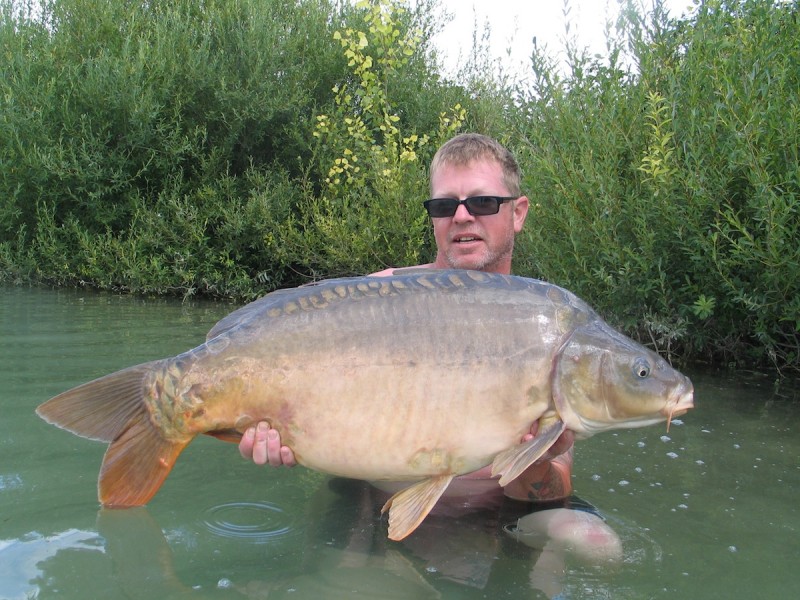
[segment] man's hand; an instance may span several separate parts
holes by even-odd
[[[571,477],[574,437],[573,431],[565,430],[546,453],[530,466],[518,477],[504,487],[504,493],[511,498],[536,502],[545,502],[567,498],[572,493]],[[524,435],[522,442],[527,441],[535,437],[539,429],[538,420],[531,428],[530,434]]]
[[[545,462],[550,461],[566,453],[573,447],[575,439],[573,431],[565,430],[548,450],[537,462]],[[538,419],[532,426],[529,434],[526,434],[521,441],[524,443],[532,439],[538,434],[539,426]]]
[[[289,447],[281,445],[280,435],[278,431],[270,428],[268,423],[262,421],[246,430],[239,444],[239,450],[242,457],[259,465],[269,464],[273,466],[286,466],[291,467],[297,465],[293,452]]]

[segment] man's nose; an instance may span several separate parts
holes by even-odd
[[[465,204],[460,204],[457,208],[455,213],[453,216],[454,221],[462,222],[467,221],[474,220],[474,216],[468,211]]]

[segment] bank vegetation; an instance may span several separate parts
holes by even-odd
[[[427,196],[427,164],[438,145],[459,131],[478,131],[497,137],[518,155],[532,209],[517,248],[516,274],[546,279],[575,291],[617,326],[675,360],[792,372],[800,370],[800,113],[800,31],[797,1],[705,0],[684,18],[668,18],[657,4],[645,13],[626,1],[608,37],[608,55],[592,56],[573,41],[564,63],[547,48],[532,44],[529,70],[519,75],[489,53],[490,32],[475,29],[475,49],[456,74],[443,75],[434,43],[445,18],[435,0],[346,2],[331,0],[45,0],[33,3],[0,0],[0,279],[7,284],[34,282],[149,294],[202,295],[245,301],[275,289],[326,277],[356,274],[431,260],[434,242],[421,203]]]

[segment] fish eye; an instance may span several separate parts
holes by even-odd
[[[636,377],[643,379],[649,377],[651,371],[651,367],[650,362],[643,358],[638,358],[634,363],[633,368],[633,372]]]

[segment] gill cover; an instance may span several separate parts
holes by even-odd
[[[568,428],[583,438],[608,429],[640,427],[666,420],[668,406],[685,385],[688,380],[658,355],[616,331],[599,320],[577,327],[571,334],[555,357],[553,389],[554,399],[558,412]]]

